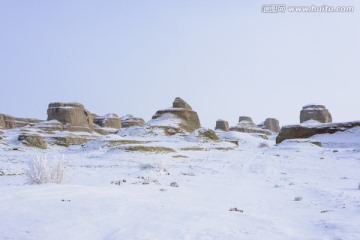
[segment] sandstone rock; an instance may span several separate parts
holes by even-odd
[[[332,117],[329,111],[322,105],[307,105],[303,107],[300,113],[300,123],[302,123],[309,120],[315,120],[322,123],[331,123],[332,121]]]
[[[91,132],[93,127],[93,116],[89,111],[85,109],[83,105],[79,103],[66,103],[56,102],[54,103],[50,103],[47,112],[48,116],[48,120],[57,120],[63,124],[64,124],[64,130],[71,131],[80,131]]]
[[[177,97],[173,103],[173,108],[169,108],[164,110],[159,110],[153,115],[152,120],[146,123],[152,126],[158,126],[175,127],[175,128],[179,127],[187,132],[191,132],[201,127],[199,119],[197,113],[191,109],[191,108],[186,102]]]
[[[96,116],[93,120],[94,124],[95,124],[101,127],[110,128],[120,129],[121,127],[121,122],[119,117],[118,116],[118,115],[111,113],[113,114],[109,114],[102,116]]]
[[[239,118],[239,122],[246,122],[253,123],[253,121],[251,117],[245,116],[240,116]]]
[[[280,127],[279,122],[277,119],[273,118],[267,118],[264,122],[258,125],[260,128],[269,130],[273,132],[278,133],[280,131]]]
[[[88,138],[78,136],[74,136],[70,135],[68,136],[64,136],[52,137],[52,140],[53,138],[55,144],[58,145],[67,147],[70,145],[80,145],[85,143],[91,140],[93,140]]]
[[[309,138],[310,137],[317,134],[322,134],[329,133],[331,134],[340,131],[344,131],[351,128],[355,127],[360,126],[360,121],[355,121],[355,122],[333,123],[327,123],[315,125],[294,125],[284,126],[282,127],[280,132],[276,139],[276,143],[280,143],[285,140],[288,139]]]
[[[63,131],[64,129],[64,125],[60,122],[56,120],[49,120],[51,121],[46,121],[36,124],[35,127],[45,131]]]
[[[28,125],[31,126],[32,126],[42,121],[42,120],[35,119],[29,118],[19,118],[4,114],[0,114],[0,128],[8,129],[17,128],[23,127]]]
[[[227,121],[219,119],[219,120],[216,121],[216,125],[215,130],[229,131],[229,125]]]
[[[6,127],[5,118],[4,120],[4,115],[2,114],[0,114],[0,129],[5,129]]]
[[[144,119],[136,117],[130,114],[129,114],[120,118],[121,122],[121,127],[123,128],[127,128],[133,126],[143,125],[145,123]]]
[[[173,108],[184,108],[182,109],[192,110],[191,106],[185,101],[179,97],[175,98],[175,99],[173,103]]]
[[[18,140],[22,142],[26,145],[30,147],[35,147],[43,149],[46,149],[47,147],[47,145],[43,137],[39,135],[31,134],[21,134],[18,136]]]
[[[256,133],[268,135],[272,135],[272,132],[268,130],[264,129],[261,128],[254,124],[251,118],[252,117],[240,116],[239,118],[239,122],[236,126],[232,127],[230,127],[230,131],[234,131],[248,133]]]
[[[212,129],[204,128],[199,128],[194,131],[186,137],[186,140],[191,141],[219,141],[220,139]]]

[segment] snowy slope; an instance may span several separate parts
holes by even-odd
[[[358,187],[360,180],[360,150],[356,142],[360,130],[355,129],[339,134],[313,136],[318,140],[324,141],[324,149],[309,143],[285,142],[276,146],[273,141],[268,141],[242,133],[230,132],[226,133],[216,132],[223,141],[217,142],[204,142],[188,141],[183,136],[157,136],[147,137],[136,135],[103,137],[85,144],[67,147],[51,146],[47,150],[25,147],[15,140],[15,131],[8,131],[9,139],[0,143],[0,201],[0,239],[360,239],[360,191]],[[66,163],[66,180],[64,184],[29,185],[24,174],[27,162],[38,155],[46,155],[50,158],[64,154]],[[169,148],[174,151],[145,152],[129,150],[129,146]],[[108,144],[110,140],[122,142],[114,145]],[[179,187],[170,187],[171,182],[177,182]],[[123,140],[139,141],[130,144]],[[235,207],[242,211],[228,211]],[[336,152],[330,143],[336,143]],[[302,201],[294,201],[297,196]],[[16,146],[19,150],[12,150]]]

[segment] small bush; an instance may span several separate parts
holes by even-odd
[[[28,179],[28,183],[31,184],[58,183],[56,184],[63,183],[65,170],[64,157],[48,161],[46,156],[37,156],[36,158],[28,162],[28,168],[26,172],[26,175]]]

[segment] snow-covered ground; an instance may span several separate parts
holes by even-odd
[[[0,239],[200,239],[360,239],[360,127],[340,133],[312,137],[322,142],[324,147],[319,147],[309,142],[286,141],[276,146],[272,140],[265,140],[246,134],[233,132],[217,134],[228,141],[217,142],[199,141],[193,138],[159,136],[141,137],[121,135],[101,138],[85,144],[67,147],[51,146],[45,150],[27,147],[15,140],[16,130],[8,131],[8,137],[0,141],[0,205]],[[27,162],[39,155],[45,155],[49,158],[64,155],[66,164],[66,181],[62,184],[29,185],[25,174]],[[158,147],[158,151],[136,151],[128,146]],[[110,139],[120,144],[107,144]],[[178,183],[178,187],[169,186],[174,182]],[[238,146],[229,141],[238,140]]]

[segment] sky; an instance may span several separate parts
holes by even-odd
[[[271,116],[279,119],[281,125],[298,123],[301,106],[311,103],[323,104],[330,110],[334,122],[360,120],[360,4],[356,1],[286,1],[287,5],[308,5],[355,6],[355,13],[261,13],[263,4],[284,3],[275,1],[205,0],[114,0],[100,1],[82,0],[72,1],[38,0],[26,1],[0,0],[0,79],[1,83],[0,112],[18,117],[47,118],[46,110],[49,102],[80,102],[90,111],[99,115],[115,113],[120,116],[131,114],[149,120],[157,110],[170,107],[175,97],[180,97],[187,101],[198,114],[203,127],[215,128],[216,119],[226,119],[231,126],[236,124],[239,116],[251,116],[256,124]]]

